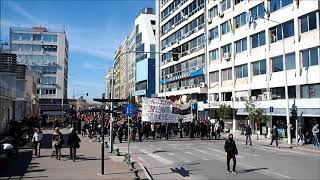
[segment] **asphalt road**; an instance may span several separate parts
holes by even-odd
[[[239,154],[237,157],[237,170],[238,174],[231,174],[226,172],[226,156],[223,148],[224,144],[224,140],[181,140],[176,140],[162,141],[134,142],[130,144],[130,151],[131,157],[134,161],[143,163],[154,179],[320,179],[320,154],[316,153],[299,151],[288,148],[279,148],[259,145],[247,146],[241,142],[237,143]],[[114,145],[123,153],[127,153],[127,143],[123,143]]]

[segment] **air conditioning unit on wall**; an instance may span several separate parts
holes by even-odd
[[[225,52],[227,53],[224,53],[223,58],[223,60],[229,61],[230,60],[230,56],[231,56],[229,52]]]

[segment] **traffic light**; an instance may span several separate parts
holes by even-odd
[[[88,96],[88,93],[86,93],[86,96]]]
[[[173,61],[179,61],[179,53],[178,48],[174,48],[172,51],[173,55],[172,53]]]
[[[297,119],[297,107],[295,106],[293,106],[291,110],[291,116],[294,120]]]

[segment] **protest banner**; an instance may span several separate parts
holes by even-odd
[[[172,113],[172,107],[175,105],[169,100],[154,98],[143,98],[142,101],[142,121],[149,122],[169,123],[174,123],[178,122],[179,116],[180,115],[176,114]]]

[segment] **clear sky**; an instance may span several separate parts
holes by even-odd
[[[141,10],[146,7],[150,7],[155,8],[155,0],[1,0],[1,17],[0,21],[1,27],[1,41],[8,41],[9,27],[23,27],[44,26],[50,29],[65,29],[69,42],[69,73],[68,96],[71,99],[74,90],[76,95],[88,92],[89,94],[88,100],[92,100],[93,97],[101,97],[105,87],[104,82],[105,71],[112,65],[115,50],[129,33],[133,26],[134,20]]]

